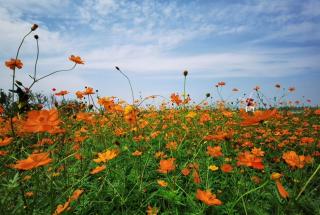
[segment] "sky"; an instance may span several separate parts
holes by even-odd
[[[211,93],[213,99],[219,99],[215,86],[220,81],[226,82],[226,86],[222,89],[222,96],[231,100],[242,97],[244,93],[251,95],[255,86],[260,85],[262,93],[268,97],[281,96],[283,92],[276,89],[274,84],[280,84],[282,88],[296,87],[296,91],[288,95],[288,99],[304,101],[311,98],[313,106],[320,104],[320,0],[314,0],[187,0],[47,0],[0,0],[0,63],[0,87],[6,90],[10,89],[12,72],[4,66],[5,61],[15,56],[20,41],[34,23],[40,26],[33,34],[39,35],[40,53],[38,67],[38,75],[44,75],[56,70],[70,68],[73,64],[67,59],[71,54],[79,56],[85,61],[85,65],[79,65],[72,71],[51,76],[36,84],[33,91],[45,93],[50,93],[52,88],[71,91],[69,98],[74,97],[74,92],[88,86],[98,89],[100,96],[117,96],[129,101],[131,94],[127,81],[114,67],[118,65],[132,80],[135,97],[159,94],[168,97],[174,92],[183,93],[183,71],[188,70],[186,90],[194,101],[198,101],[205,97],[205,93]],[[36,42],[32,35],[26,38],[19,55],[24,65],[23,69],[17,71],[17,79],[28,85],[32,81],[27,74],[32,74],[36,55]],[[240,89],[238,93],[231,92],[234,87]]]

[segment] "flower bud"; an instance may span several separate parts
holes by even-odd
[[[37,41],[39,38],[39,36],[38,35],[34,35],[34,37]]]
[[[186,69],[183,73],[184,76],[187,76],[188,75],[188,71]]]
[[[38,27],[38,25],[37,24],[33,24],[32,28],[31,26],[31,31],[35,31]]]

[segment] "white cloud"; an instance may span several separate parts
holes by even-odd
[[[258,49],[247,49],[230,52],[222,52],[183,56],[179,55],[166,54],[157,47],[151,46],[146,47],[142,46],[120,46],[104,49],[97,49],[86,54],[85,57],[88,61],[86,68],[89,70],[112,70],[116,65],[131,73],[150,75],[170,75],[171,72],[178,72],[186,69],[190,70],[194,74],[203,75],[204,73],[212,77],[244,77],[249,76],[272,77],[278,77],[302,73],[308,70],[315,70],[320,67],[320,63],[316,60],[320,55],[306,55],[302,57],[298,54],[304,49],[278,49],[276,48],[262,51]]]

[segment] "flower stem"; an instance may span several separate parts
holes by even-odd
[[[315,175],[316,175],[320,168],[320,164],[319,164],[315,171],[313,173],[304,185],[298,195],[295,199],[297,201],[306,188],[307,186]]]
[[[130,86],[132,97],[132,105],[134,105],[134,95],[132,85],[130,80],[128,76],[123,72],[122,72],[120,68],[116,66],[115,68],[127,79]]]
[[[245,196],[255,191],[260,189],[269,183],[269,181],[266,181],[265,183],[260,186],[250,190],[245,193],[238,198],[233,205],[232,208],[233,209],[240,200]]]
[[[25,39],[32,31],[31,29],[23,38],[19,46],[16,54],[15,61],[17,61],[19,54],[20,50]],[[15,72],[16,68],[14,65],[13,71],[12,86],[12,104],[14,101],[14,94],[15,78]]]
[[[50,73],[37,79],[34,79],[34,80],[31,85],[30,85],[28,89],[30,90],[35,83],[47,77],[60,72],[70,71],[74,69],[75,68],[77,64],[76,63],[69,69],[58,70]]]
[[[33,79],[36,80],[37,70],[37,66],[39,55],[39,46],[38,39],[36,39],[37,49],[36,59],[34,67],[34,74]]]

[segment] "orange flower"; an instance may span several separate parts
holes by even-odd
[[[157,180],[157,183],[162,187],[166,187],[168,184],[166,181],[162,180]]]
[[[84,61],[80,58],[82,57],[78,56],[71,55],[69,58],[69,60],[77,64],[84,64]]]
[[[229,164],[223,164],[220,168],[222,172],[223,172],[227,173],[232,171],[233,169],[233,167]]]
[[[24,194],[26,197],[31,197],[35,194],[31,191],[27,192]]]
[[[282,198],[287,198],[289,197],[289,193],[287,192],[283,186],[280,181],[280,179],[282,176],[282,174],[278,173],[272,173],[271,178],[273,180],[276,182],[276,185],[279,193]]]
[[[8,151],[0,150],[0,156],[4,156],[8,154]]]
[[[170,150],[176,150],[177,148],[177,143],[174,141],[172,141],[166,144],[166,148]]]
[[[59,204],[56,209],[56,210],[53,215],[58,215],[62,213],[69,208],[69,207],[71,203],[72,202],[77,200],[84,191],[85,190],[79,189],[78,189],[74,191],[71,197],[69,197],[68,201],[63,204],[64,205],[60,204]]]
[[[203,113],[200,117],[199,121],[200,123],[201,124],[202,124],[211,120],[211,118],[209,114],[207,113]]]
[[[180,98],[178,94],[172,93],[170,97],[172,102],[177,104],[179,106],[181,103],[182,105],[182,100]]]
[[[197,170],[195,168],[193,171],[193,175],[194,183],[199,184],[201,183],[201,179]]]
[[[91,170],[90,174],[96,174],[106,169],[106,166],[104,165],[100,166],[99,166],[95,168],[92,170]]]
[[[57,93],[54,94],[57,96],[63,96],[69,93],[68,91],[64,90],[61,91]]]
[[[16,60],[12,58],[11,59],[11,60],[5,62],[5,65],[9,68],[13,70],[13,69],[17,67],[19,69],[21,69],[23,65],[23,62],[22,64],[21,60],[18,59]]]
[[[49,158],[49,153],[45,152],[41,153],[36,154],[36,153],[29,155],[29,157],[28,158],[24,160],[19,160],[16,165],[12,165],[12,169],[13,168],[21,170],[30,170],[37,167],[42,166],[44,166],[52,162],[52,160],[53,159]]]
[[[282,198],[287,198],[289,197],[289,193],[287,192],[283,186],[280,181],[276,181],[276,185],[279,193]]]
[[[2,105],[0,103],[0,115],[4,113],[4,109]],[[1,123],[1,119],[0,121]]]
[[[262,148],[258,148],[254,147],[251,151],[252,154],[258,157],[263,157],[265,153],[265,152],[260,149]]]
[[[93,89],[94,88],[88,87],[86,87],[85,91],[83,93],[84,95],[88,95],[95,94],[95,93]]]
[[[283,153],[282,157],[285,161],[286,163],[292,167],[294,167],[303,168],[304,166],[304,156],[301,156],[297,155],[295,151],[289,151],[284,153]]]
[[[215,194],[212,194],[209,190],[205,191],[201,190],[202,189],[197,189],[196,198],[201,201],[207,205],[211,206],[216,205],[222,205],[222,202],[218,199],[217,199]]]
[[[72,195],[69,199],[70,201],[74,201],[77,200],[84,191],[85,190],[79,189],[78,189],[74,191]]]
[[[175,158],[169,158],[171,159],[164,160],[160,160],[160,169],[159,167],[158,172],[165,174],[166,174],[171,171],[175,170],[176,166],[175,168]]]
[[[127,113],[124,117],[127,123],[131,124],[131,125],[136,123],[137,122],[138,112],[134,110],[132,111],[128,114]]]
[[[68,208],[69,208],[70,203],[68,200],[66,203],[62,205],[63,204],[59,204],[56,209],[53,215],[58,215],[62,213]]]
[[[0,146],[6,146],[12,143],[13,139],[12,137],[5,137],[4,139],[0,140]]]
[[[275,108],[274,110],[258,111],[254,112],[253,116],[251,116],[248,114],[247,113],[243,114],[244,118],[244,121],[242,121],[241,126],[258,125],[260,123],[273,117],[276,115],[277,111]]]
[[[222,87],[223,86],[227,85],[226,84],[225,82],[221,81],[220,83],[219,81],[217,85]]]
[[[185,168],[181,170],[181,173],[185,176],[189,175],[190,173],[190,169],[189,168]]]
[[[119,152],[117,149],[113,149],[111,150],[106,150],[106,151],[102,153],[98,153],[98,158],[93,160],[94,162],[98,163],[102,162],[106,162],[113,159],[118,156]]]
[[[158,208],[154,207],[151,207],[149,204],[146,213],[147,211],[147,215],[157,215],[159,211]]]
[[[84,92],[78,91],[75,93],[78,99],[82,99],[84,94],[82,93]]]
[[[28,112],[28,117],[23,127],[23,132],[29,132],[33,133],[42,132],[49,132],[49,133],[54,131],[57,129],[60,122],[58,114],[58,111],[54,109],[50,110],[43,110],[37,111],[35,110]]]
[[[142,152],[137,150],[131,154],[134,156],[141,156],[142,154]]]
[[[247,151],[246,151],[242,153],[239,153],[238,158],[237,166],[238,164],[238,166],[242,165],[255,168],[256,169],[264,169],[264,166],[262,162],[262,158],[259,158]]]
[[[209,146],[207,148],[207,153],[212,157],[216,157],[223,156],[222,152],[221,151],[222,147],[221,149],[221,146],[217,146],[213,147]]]
[[[314,143],[314,139],[311,137],[305,137],[301,138],[300,142],[301,141],[300,145],[312,145],[310,144]]]

